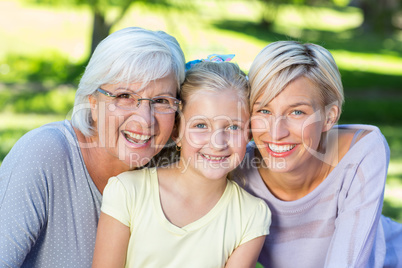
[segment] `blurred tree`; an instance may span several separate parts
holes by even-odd
[[[261,18],[260,25],[263,27],[270,29],[272,26],[277,16],[278,10],[281,4],[288,4],[291,2],[299,2],[296,0],[257,0],[258,4],[262,4],[261,13]]]
[[[258,4],[262,4],[261,13],[261,20],[260,25],[267,28],[271,28],[277,16],[280,6],[289,4],[296,5],[307,5],[311,6],[326,5],[331,4],[336,0],[256,0]]]
[[[385,35],[390,35],[394,33],[395,27],[393,23],[393,19],[402,8],[400,0],[352,0],[350,4],[351,6],[355,6],[361,9],[363,14],[363,23],[361,27],[364,32],[372,32]]]
[[[270,28],[275,20],[279,9],[281,5],[289,4],[298,5],[318,6],[327,5],[334,6],[339,4],[339,2],[346,3],[350,2],[350,6],[354,6],[359,8],[362,10],[363,18],[363,22],[361,27],[365,32],[369,32],[386,35],[390,35],[393,34],[396,27],[395,24],[396,18],[402,9],[402,5],[401,0],[341,0],[343,1],[335,0],[255,0],[262,5],[261,12],[261,20],[260,24],[265,27]]]
[[[93,23],[91,45],[91,55],[100,41],[101,41],[109,35],[111,28],[115,25],[122,19],[133,3],[144,3],[156,7],[166,7],[170,6],[169,0],[27,0],[39,4],[62,5],[84,5],[89,6],[92,12],[93,19]]]

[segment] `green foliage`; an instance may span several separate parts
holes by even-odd
[[[371,124],[396,125],[400,125],[401,121],[400,115],[402,114],[402,107],[399,100],[395,98],[386,99],[376,93],[372,98],[369,92],[362,92],[362,98],[350,98],[346,97],[345,104],[343,108],[343,114],[342,112],[340,123],[354,123]],[[399,96],[396,97],[400,98]]]
[[[3,105],[0,106],[0,111],[5,111],[17,113],[26,113],[49,114],[56,114],[65,115],[73,108],[75,95],[75,91],[71,88],[61,88],[53,90],[37,92],[27,91],[17,92],[12,94],[8,91],[0,92],[0,98],[2,99]]]
[[[82,63],[78,64],[70,62],[66,57],[56,53],[48,53],[50,54],[30,56],[9,54],[5,59],[0,61],[0,66],[6,66],[5,71],[0,72],[0,80],[4,83],[14,83],[35,82],[57,84],[66,83],[70,83],[74,84],[78,83],[79,77],[84,70],[84,64]]]

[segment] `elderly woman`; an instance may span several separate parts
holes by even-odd
[[[109,178],[127,170],[131,170],[146,164],[158,153],[168,140],[172,131],[175,115],[179,102],[176,98],[180,85],[184,79],[184,55],[177,41],[171,36],[163,32],[155,32],[138,28],[126,28],[110,35],[98,45],[85,71],[78,88],[71,122],[67,120],[46,125],[28,133],[17,142],[5,159],[0,169],[0,262],[2,267],[90,267],[92,258],[103,190]]]
[[[246,158],[238,175],[238,179],[250,193],[265,200],[272,211],[272,224],[259,259],[264,266],[277,268],[284,267],[402,267],[402,226],[381,215],[384,188],[389,160],[389,148],[379,129],[373,126],[361,125],[343,125],[335,126],[339,118],[343,101],[343,89],[338,69],[331,54],[321,46],[290,41],[279,41],[266,46],[257,56],[252,65],[249,74],[251,89],[250,99],[252,112],[251,127],[254,140],[249,146]]]

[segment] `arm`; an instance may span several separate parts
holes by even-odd
[[[389,150],[384,138],[378,133],[372,133],[358,142],[352,148],[355,161],[349,164],[340,176],[344,176],[343,183],[339,193],[338,204],[338,210],[335,222],[335,229],[327,255],[325,267],[366,267],[372,265],[371,260],[374,245],[378,245],[375,241],[382,208],[384,187],[386,178],[389,159]]]
[[[120,267],[124,267],[126,259],[128,244],[130,236],[130,232],[129,227],[123,224],[116,219],[102,212],[100,216],[98,227],[94,254],[92,268],[99,268],[103,267],[107,268]]]
[[[226,263],[225,268],[253,268],[255,267],[261,250],[265,240],[265,236],[260,236],[239,246],[231,255]]]
[[[4,160],[0,168],[0,266],[9,267],[20,267],[34,246],[40,235],[46,227],[49,197],[48,179],[52,171],[46,169],[45,155],[38,152],[38,148],[31,144],[42,144],[40,140],[47,137],[38,137],[29,134],[16,143]]]

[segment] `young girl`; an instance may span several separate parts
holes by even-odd
[[[248,82],[244,74],[237,65],[229,62],[203,62],[195,64],[187,73],[181,92],[182,101],[180,109],[180,117],[172,137],[180,154],[180,161],[161,168],[145,168],[141,170],[126,172],[111,178],[104,191],[102,209],[97,236],[93,263],[94,267],[254,267],[270,225],[271,219],[270,211],[265,203],[242,190],[236,183],[228,179],[228,173],[237,167],[244,157],[249,136]]]

